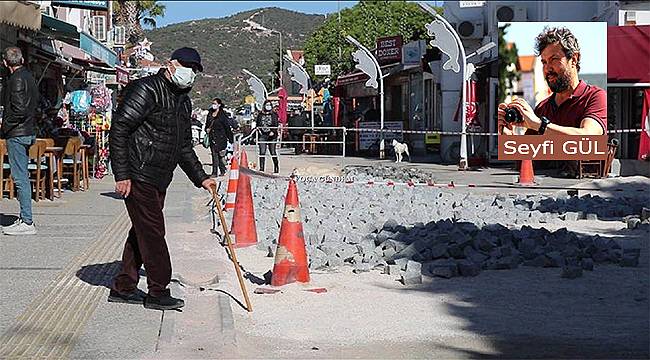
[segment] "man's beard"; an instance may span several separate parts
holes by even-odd
[[[564,91],[569,88],[570,82],[570,76],[565,72],[561,74],[553,73],[547,74],[545,78],[549,87],[553,93],[556,93]],[[549,75],[553,75],[555,77],[555,81],[549,81]]]

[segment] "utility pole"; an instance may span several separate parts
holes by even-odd
[[[385,158],[384,120],[384,76],[382,73],[381,68],[377,60],[370,50],[364,46],[357,40],[351,36],[347,35],[346,40],[360,49],[365,56],[363,57],[360,56],[355,58],[358,63],[357,67],[371,78],[370,80],[375,80],[379,87],[380,105],[380,152],[379,156],[381,160]],[[367,86],[376,87],[376,85],[369,85],[366,83]],[[377,79],[372,79],[373,74]],[[374,74],[372,70],[374,66]]]

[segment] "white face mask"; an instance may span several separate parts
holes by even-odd
[[[211,107],[213,110],[217,110],[219,108],[219,104],[212,104]]]
[[[196,75],[191,68],[184,67],[179,65],[174,65],[175,71],[171,77],[172,82],[181,88],[188,88],[192,86],[194,82]]]

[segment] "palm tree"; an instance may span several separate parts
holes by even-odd
[[[152,27],[156,27],[156,17],[165,15],[165,5],[159,3],[155,0],[116,0],[113,4],[116,23],[125,27],[128,41],[132,46],[142,39],[144,33],[142,27],[142,23]]]

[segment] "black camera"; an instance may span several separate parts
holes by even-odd
[[[523,121],[523,117],[520,111],[515,108],[506,108],[505,111],[505,121],[508,123],[522,123]]]

